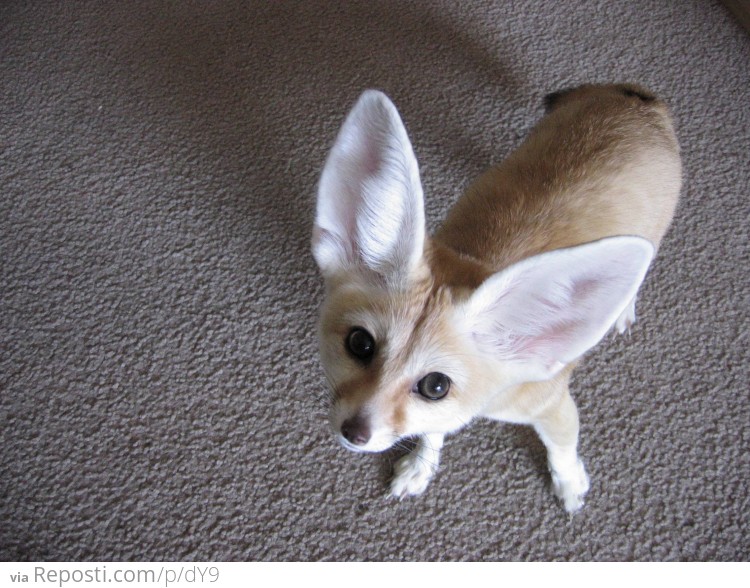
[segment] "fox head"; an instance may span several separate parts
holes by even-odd
[[[319,183],[312,252],[325,280],[326,295],[319,324],[321,360],[332,390],[331,425],[345,447],[358,451],[383,451],[404,437],[455,431],[483,412],[500,393],[522,383],[551,379],[600,340],[637,292],[653,254],[652,244],[639,237],[612,237],[579,246],[542,253],[504,268],[491,268],[482,260],[465,258],[426,235],[422,188],[417,161],[406,131],[394,104],[381,92],[366,91],[346,119],[325,164]]]

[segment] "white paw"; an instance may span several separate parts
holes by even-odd
[[[551,470],[554,493],[562,502],[566,511],[571,514],[575,513],[583,506],[584,502],[583,498],[589,489],[589,480],[583,464],[581,460],[577,460],[576,464],[572,467],[565,471],[557,470]]]
[[[415,496],[423,493],[437,470],[437,465],[425,459],[416,451],[412,451],[411,453],[401,458],[394,466],[394,474],[390,484],[390,495],[396,498],[401,499],[409,495]]]

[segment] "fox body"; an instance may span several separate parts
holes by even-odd
[[[634,323],[636,294],[673,215],[682,182],[679,148],[667,106],[643,88],[625,85],[583,86],[547,96],[547,114],[510,158],[481,175],[458,200],[435,235],[426,236],[422,190],[416,158],[396,107],[380,91],[366,91],[347,117],[324,166],[319,185],[312,251],[325,280],[326,293],[319,325],[321,359],[332,390],[331,425],[342,444],[353,451],[383,451],[405,438],[417,438],[416,447],[396,464],[390,490],[395,497],[422,494],[437,469],[444,436],[481,417],[533,426],[546,446],[554,490],[568,512],[579,510],[590,483],[577,451],[579,425],[577,411],[567,385],[576,362],[613,327],[622,332]]]

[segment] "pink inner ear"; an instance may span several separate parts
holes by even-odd
[[[478,344],[485,346],[499,358],[535,364],[549,370],[553,366],[561,366],[579,357],[598,342],[633,298],[644,276],[653,252],[650,243],[638,237],[613,237],[564,250],[552,251],[521,262],[488,279],[472,297],[474,306],[473,333]]]
[[[378,148],[376,141],[371,141],[366,147],[362,156],[361,162],[362,166],[360,171],[362,179],[369,177],[377,176],[381,171],[383,167],[383,157],[382,148]]]
[[[523,335],[517,339],[515,352],[521,357],[542,359],[546,363],[553,363],[572,359],[571,355],[577,355],[585,351],[588,346],[584,341],[590,340],[601,327],[603,317],[609,314],[614,292],[609,292],[610,277],[605,275],[594,277],[583,275],[563,283],[555,282],[552,290],[530,298],[528,319],[533,324],[526,324],[528,330],[521,328]],[[534,305],[539,305],[534,313]]]
[[[508,320],[506,324],[497,324],[495,328],[505,331],[506,351],[510,357],[522,359],[542,359],[545,363],[559,361],[559,357],[566,354],[566,350],[586,328],[586,315],[592,311],[592,298],[602,284],[596,279],[584,279],[565,284],[555,283],[554,296],[549,292],[532,293],[527,298],[515,301],[507,300],[509,307],[500,311],[511,311],[510,305],[520,301],[524,307],[513,309],[513,319]]]
[[[557,320],[542,332],[537,335],[518,338],[514,346],[513,354],[522,359],[540,359],[546,364],[550,364],[560,361],[559,357],[564,355],[571,342],[578,336],[582,326],[580,320]]]

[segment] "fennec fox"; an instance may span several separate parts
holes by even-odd
[[[422,188],[416,159],[397,109],[383,93],[366,90],[344,122],[320,177],[312,250],[326,283],[319,329],[322,363],[332,389],[331,425],[343,446],[356,452],[382,452],[404,438],[416,438],[416,447],[396,464],[389,491],[396,497],[422,494],[437,469],[444,436],[481,417],[533,426],[546,446],[554,491],[568,512],[579,510],[590,483],[577,451],[579,418],[568,388],[569,377],[579,359],[613,327],[622,333],[634,323],[636,294],[673,215],[682,182],[679,149],[667,106],[642,87],[624,84],[600,86],[589,85],[552,94],[546,100],[548,112],[516,152],[478,178],[455,205],[435,236],[426,236]]]

